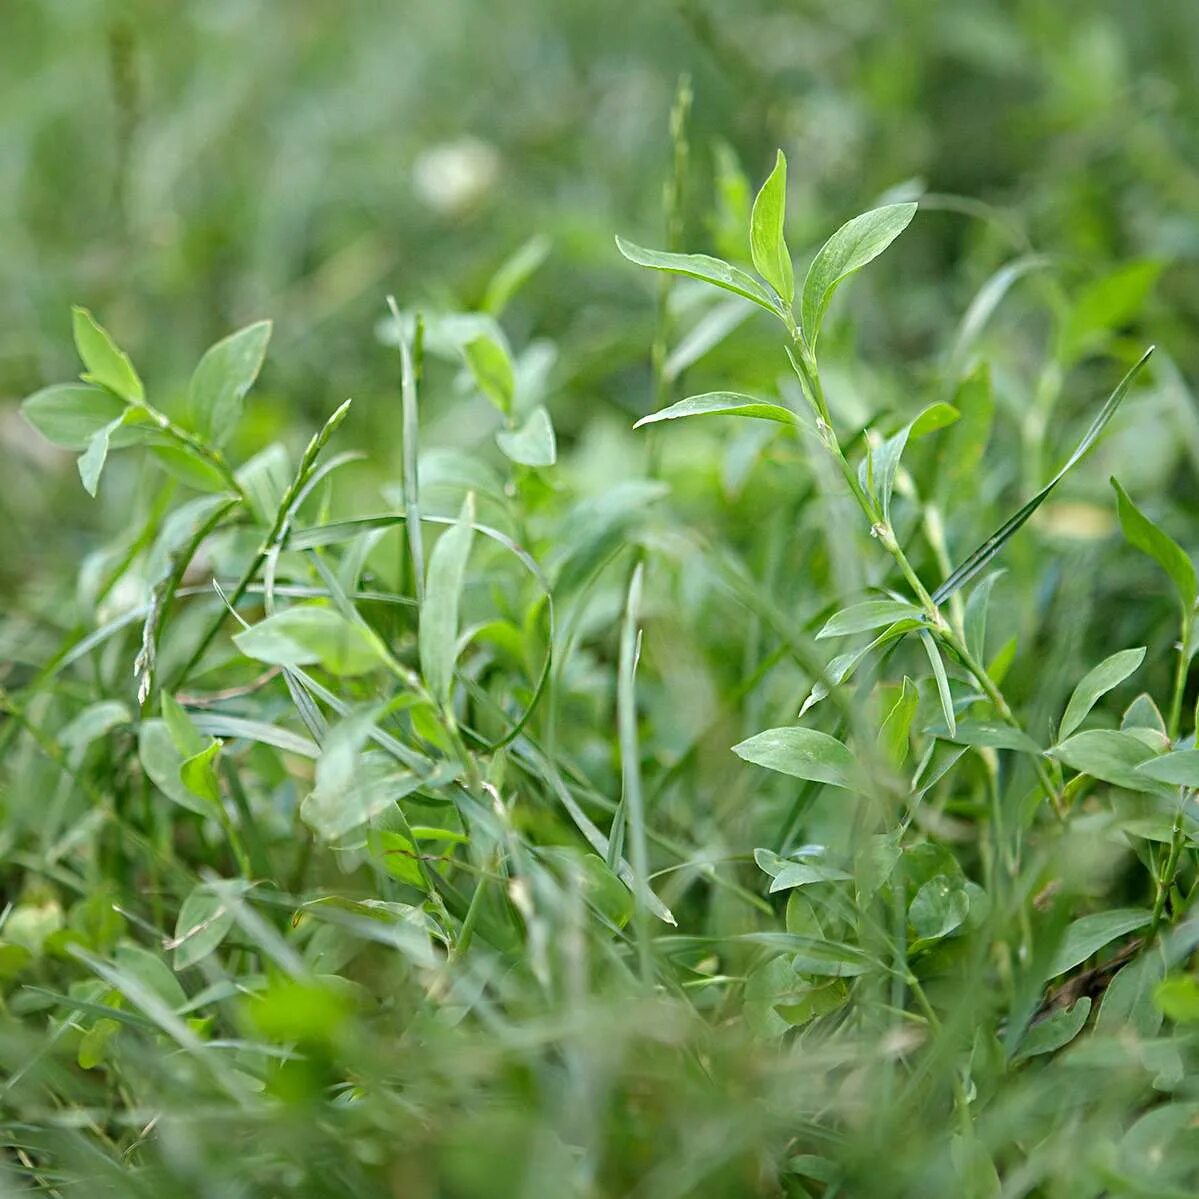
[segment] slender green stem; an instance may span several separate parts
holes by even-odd
[[[186,451],[205,462],[217,472],[226,486],[244,503],[248,502],[248,496],[221,452],[172,421],[162,412],[143,400],[134,406],[145,412],[153,424],[162,432],[175,441]]]
[[[1148,938],[1151,940],[1160,926],[1164,913],[1166,900],[1175,882],[1184,841],[1182,810],[1182,805],[1185,801],[1185,793],[1180,802],[1179,810],[1175,818],[1170,848],[1166,862],[1161,873],[1156,880],[1157,888]]]
[[[1191,653],[1192,620],[1188,612],[1184,617],[1181,640],[1178,649],[1172,695],[1168,720],[1168,733],[1172,742],[1180,735],[1182,706]]]
[[[966,645],[964,637],[945,619],[899,543],[890,524],[873,499],[865,492],[856,474],[845,457],[833,427],[815,358],[792,322],[790,328],[799,350],[798,359],[792,358],[802,385],[817,418],[817,433],[837,464],[860,508],[871,524],[871,531],[893,558],[922,608],[934,635],[947,645],[984,692],[1002,721],[1015,729],[1021,729],[1020,723],[983,665],[976,661]],[[1059,816],[1065,817],[1060,798],[1043,762],[1038,758],[1033,761],[1038,781]]]

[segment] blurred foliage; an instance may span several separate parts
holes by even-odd
[[[0,43],[0,600],[0,1194],[481,1195],[1184,1195],[1196,1187],[1195,803],[1190,561],[1199,466],[1199,76],[1194,4],[1016,0],[681,0],[643,4],[212,0],[8,0]],[[914,637],[804,715],[802,725],[850,741],[868,781],[850,791],[759,771],[728,751],[771,726],[791,726],[833,654],[814,635],[836,611],[906,585],[818,443],[765,422],[711,416],[632,431],[634,421],[688,394],[732,390],[804,410],[770,317],[691,280],[665,281],[622,260],[612,237],[748,263],[750,201],[782,147],[789,163],[785,230],[800,282],[817,246],[849,216],[878,204],[919,199],[921,212],[895,245],[837,296],[820,339],[820,371],[842,448],[854,462],[935,402],[955,404],[960,419],[908,446],[895,482],[894,532],[929,589],[1057,470],[1148,342],[1159,348],[1097,446],[1002,549],[1003,575],[943,604],[956,631],[992,599],[978,654],[1040,756],[994,741],[999,706],[951,655],[946,690]],[[94,502],[80,488],[74,455],[51,447],[19,414],[24,397],[77,375],[70,306],[90,309],[135,363],[154,413],[116,428]],[[196,416],[195,362],[218,339],[264,318],[274,323],[265,365],[218,454]],[[1069,696],[1110,654],[1143,646],[1093,685],[1087,729],[1054,745]],[[415,354],[425,338],[418,404],[402,398],[400,345]],[[416,498],[426,519],[421,545],[397,514]],[[944,694],[976,741],[946,729]]]

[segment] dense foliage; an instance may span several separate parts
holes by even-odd
[[[1199,452],[1196,400],[1196,30],[1186,5],[816,3],[638,6],[623,24],[601,5],[321,5],[94,3],[14,3],[0,53],[5,128],[0,438],[6,473],[0,588],[0,1195],[391,1196],[1187,1196],[1199,1186],[1199,915],[1195,483]]]

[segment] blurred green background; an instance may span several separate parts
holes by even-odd
[[[567,440],[603,409],[641,413],[648,405],[644,328],[653,288],[618,259],[611,242],[617,229],[648,243],[661,238],[661,186],[669,165],[668,109],[680,73],[690,73],[696,93],[687,244],[708,249],[713,143],[724,138],[756,182],[780,145],[792,161],[791,245],[808,246],[871,199],[906,181],[1010,208],[1031,245],[1089,266],[1148,256],[1168,262],[1156,294],[1179,335],[1170,349],[1185,368],[1195,366],[1199,190],[1199,36],[1193,3],[1030,0],[1020,2],[676,0],[614,6],[583,0],[344,2],[6,0],[0,52],[0,411],[7,482],[6,585],[71,531],[63,519],[102,520],[57,494],[60,479],[77,492],[70,461],[44,453],[16,423],[15,403],[40,384],[73,374],[67,305],[81,302],[102,315],[166,404],[205,346],[223,332],[262,315],[277,322],[265,383],[275,422],[306,422],[351,394],[360,438],[393,420],[395,360],[374,336],[388,290],[404,303],[475,302],[496,265],[535,231],[552,238],[552,257],[507,316],[514,341],[541,334],[559,341],[556,418]],[[918,223],[884,294],[894,349],[915,358],[963,307],[988,266],[978,224],[935,213]],[[959,293],[928,285],[961,259]]]

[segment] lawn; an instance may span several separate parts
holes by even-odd
[[[1199,1191],[1199,693],[1195,514],[1199,496],[1199,27],[1182,4],[713,0],[639,4],[316,3],[12,0],[0,52],[0,938],[0,1195],[526,1199],[1184,1197]]]

